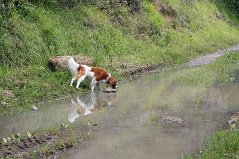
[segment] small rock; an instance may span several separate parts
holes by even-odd
[[[232,77],[229,79],[233,82],[236,80],[234,79],[236,78]]]
[[[61,126],[62,129],[64,129],[68,127],[68,124],[66,124],[62,123]]]
[[[231,113],[230,121],[229,119],[227,122],[229,126],[235,124],[233,123],[237,123],[239,119],[239,112],[233,112],[235,113]]]
[[[99,124],[95,123],[91,126],[97,126]]]
[[[238,118],[234,117],[231,117],[229,121],[226,122],[230,125],[232,125],[232,124],[237,122]]]
[[[4,96],[10,98],[14,98],[15,96],[11,90],[4,90],[3,93]]]
[[[7,105],[9,103],[2,101],[4,102],[1,102],[2,105]]]
[[[3,143],[6,144],[8,141],[6,138],[2,138]]]
[[[126,80],[133,81],[133,77],[131,76],[129,76],[125,78],[128,79]]]
[[[160,120],[161,122],[170,123],[174,122],[178,123],[182,123],[184,121],[182,119],[176,116],[167,116],[165,117],[164,117]]]
[[[11,138],[9,137],[6,138],[8,139],[6,140],[11,141]]]
[[[27,135],[30,139],[32,137],[32,133],[31,132],[27,132]]]
[[[31,106],[32,111],[37,111],[39,109],[37,107],[33,105],[32,108]]]

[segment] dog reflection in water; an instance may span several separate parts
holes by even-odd
[[[116,94],[114,93],[104,93],[101,91],[97,92],[92,92],[88,98],[80,99],[79,95],[76,99],[76,100],[73,99],[71,100],[72,106],[68,115],[68,121],[70,122],[74,122],[77,118],[81,116],[85,116],[90,114],[94,112],[100,111],[103,107],[107,106],[111,106],[115,100],[116,96]]]

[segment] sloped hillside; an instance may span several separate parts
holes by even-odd
[[[107,66],[107,69],[113,71],[113,75],[119,77],[126,72],[133,72],[139,68],[144,67],[162,67],[173,66],[184,63],[188,60],[201,54],[209,52],[239,42],[239,30],[237,24],[237,20],[238,14],[236,6],[237,2],[227,1],[193,0],[100,0],[96,1],[78,0],[13,0],[9,1],[1,1],[1,5],[0,44],[0,76],[3,77],[0,84],[0,92],[4,93],[5,90],[11,91],[17,100],[13,100],[9,97],[2,95],[0,99],[6,103],[12,103],[12,108],[1,103],[1,108],[6,112],[12,109],[15,109],[14,105],[22,105],[17,109],[27,108],[33,103],[44,100],[52,99],[70,93],[76,92],[65,85],[69,79],[69,74],[65,72],[52,72],[47,69],[46,63],[48,58],[57,55],[87,55],[93,57],[94,61],[97,66]]]
[[[228,23],[225,13],[220,11],[216,4],[209,1],[172,0],[154,1],[139,1],[135,0],[121,1],[112,0],[108,1],[76,2],[72,0],[62,0],[56,1],[52,0],[38,1],[31,0],[27,1],[16,1],[11,4],[11,12],[5,24],[3,24],[1,31],[1,62],[2,66],[26,66],[36,64],[44,65],[47,58],[54,55],[77,54],[89,55],[94,57],[95,61],[98,65],[103,65],[102,60],[106,63],[116,63],[120,65],[123,61],[135,64],[147,63],[160,64],[169,64],[172,62],[182,62],[198,54],[206,52],[238,41],[238,30]]]

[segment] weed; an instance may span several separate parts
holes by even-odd
[[[212,138],[208,139],[203,148],[198,155],[190,155],[184,158],[191,159],[208,159],[208,158],[212,159],[223,158],[234,159],[238,158],[239,146],[239,133],[237,132],[232,132],[231,130],[227,130],[225,131],[221,131],[216,133]]]
[[[154,115],[150,117],[150,121],[153,123],[157,123],[159,121],[159,117],[155,115]]]

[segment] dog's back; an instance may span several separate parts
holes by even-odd
[[[68,63],[68,68],[70,71],[72,75],[76,75],[77,74],[77,70],[79,66],[79,64],[75,62],[76,61],[72,58],[69,58]]]

